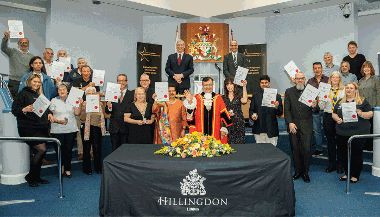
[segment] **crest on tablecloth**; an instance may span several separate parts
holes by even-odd
[[[206,192],[203,182],[207,179],[201,176],[197,173],[197,169],[193,169],[195,170],[190,171],[188,177],[187,175],[185,179],[183,179],[183,183],[181,182],[180,181],[181,187],[181,194],[184,195],[206,195]]]

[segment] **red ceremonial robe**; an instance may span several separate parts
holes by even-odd
[[[210,134],[206,132],[211,131],[211,135],[218,140],[220,140],[220,130],[222,126],[222,120],[226,127],[232,125],[232,121],[227,110],[224,102],[221,95],[212,93],[213,99],[212,109],[208,112],[204,104],[204,93],[201,93],[194,96],[197,101],[197,105],[195,109],[194,108],[194,113],[191,119],[188,119],[189,129],[189,134],[195,131]],[[209,115],[213,116],[212,117],[211,129],[204,129],[209,125],[204,117]],[[225,145],[227,142],[227,135],[221,142]]]

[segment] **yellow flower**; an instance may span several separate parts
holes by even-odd
[[[181,153],[181,151],[179,147],[177,147],[176,150],[177,153]]]
[[[177,145],[176,141],[175,143],[174,141],[171,145],[172,147],[176,147]]]
[[[206,140],[205,142],[204,140],[204,144],[209,144],[210,142],[210,140]]]
[[[172,152],[169,152],[169,155],[172,156]]]

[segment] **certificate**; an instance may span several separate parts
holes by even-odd
[[[8,20],[8,24],[10,33],[10,38],[24,38],[23,24],[22,21],[18,20]]]
[[[98,111],[100,111],[99,106],[99,95],[87,95],[86,98],[86,113],[100,112]]]
[[[249,69],[238,66],[237,70],[236,71],[234,82],[234,84],[241,86],[243,86],[244,79],[245,81],[249,70]]]
[[[95,86],[103,86],[104,82],[105,70],[95,70],[94,68],[93,73],[92,82],[95,83]]]
[[[113,82],[107,82],[107,85],[105,97],[105,101],[118,102],[119,98],[120,98],[121,92],[120,90],[121,84],[111,83]]]
[[[356,102],[351,102],[349,103],[343,103],[341,104],[342,108],[343,121],[344,123],[353,122],[358,122],[358,119],[356,109]]]
[[[264,88],[264,90],[262,102],[262,106],[271,107],[275,108],[274,102],[275,104],[277,93],[277,89],[268,88]]]
[[[64,74],[64,70],[65,64],[64,63],[54,61],[51,66],[49,73],[49,76],[54,79],[58,78],[59,77],[62,81],[63,79]]]
[[[73,106],[74,107],[79,107],[80,103],[79,98],[82,97],[83,97],[84,91],[81,90],[74,87],[72,87],[69,94],[67,98],[67,103]]]
[[[314,87],[309,84],[308,84],[304,90],[302,94],[299,99],[299,101],[310,107],[311,107],[313,100],[317,97],[319,92],[317,88]]]
[[[298,67],[295,64],[293,60],[291,61],[286,65],[285,64],[284,68],[291,78],[295,78],[296,73],[300,72],[299,71]]]
[[[33,111],[37,116],[42,117],[42,116],[45,112],[49,106],[50,104],[50,102],[42,93],[33,104],[34,111]]]
[[[169,101],[168,88],[168,82],[155,82],[155,92],[157,95],[155,101]]]
[[[319,100],[323,101],[327,101],[326,102],[331,99],[329,99],[329,94],[331,89],[331,85],[330,84],[322,83],[323,82],[319,83],[319,89],[318,87],[319,92],[318,97],[319,95]]]
[[[71,64],[71,57],[66,57],[68,58],[63,57],[59,57],[59,62],[64,63],[64,71],[67,72],[70,70]]]

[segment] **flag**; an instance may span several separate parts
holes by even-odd
[[[231,28],[231,41],[235,40],[233,38],[233,30]]]
[[[180,40],[178,32],[178,26],[177,26],[175,40],[175,53],[176,51],[176,47],[177,41],[179,41]]]

